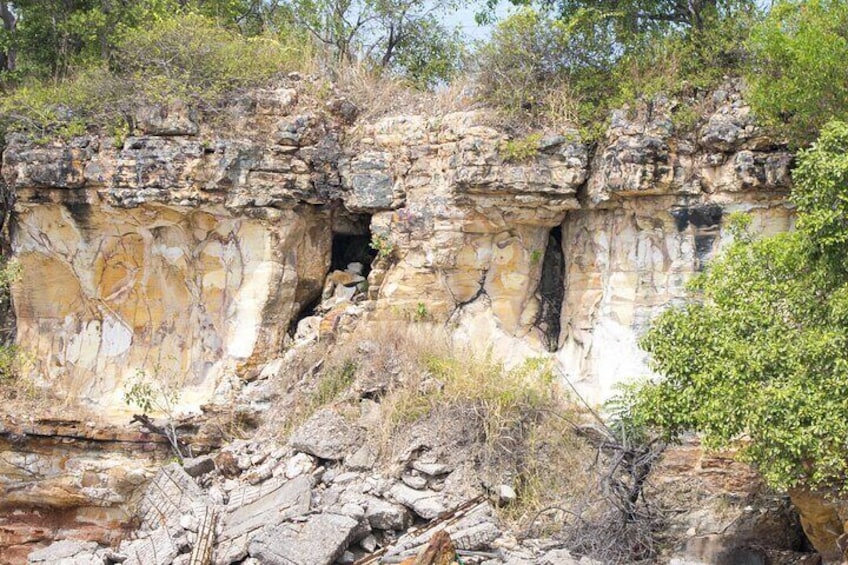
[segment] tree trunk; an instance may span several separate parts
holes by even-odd
[[[12,39],[15,35],[17,19],[15,15],[11,10],[9,2],[0,2],[0,20],[2,20],[3,29]],[[10,71],[14,71],[16,67],[16,50],[14,45],[10,45],[5,52],[0,52],[0,70]]]

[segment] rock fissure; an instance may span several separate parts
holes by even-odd
[[[561,226],[555,226],[550,231],[545,249],[542,253],[542,271],[537,292],[540,300],[540,308],[536,325],[542,332],[547,350],[553,352],[558,349],[560,340],[562,307],[565,293],[566,259],[563,251],[562,232]],[[532,253],[541,253],[536,250]],[[540,260],[536,256],[536,261]],[[531,253],[531,262],[533,258]]]

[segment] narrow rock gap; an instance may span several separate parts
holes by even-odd
[[[292,320],[288,332],[290,336],[294,336],[299,322],[305,318],[316,314],[319,307],[326,298],[325,293],[331,276],[338,271],[354,273],[366,279],[372,268],[372,264],[377,256],[377,251],[371,247],[372,237],[370,228],[371,216],[367,214],[346,214],[334,218],[332,229],[332,241],[329,265],[322,287],[323,291],[304,305]]]
[[[542,331],[547,349],[552,352],[558,349],[561,330],[561,313],[565,290],[564,286],[565,278],[565,259],[562,246],[562,228],[559,224],[550,230],[543,260],[541,276],[537,292],[540,302],[540,308],[536,326]]]

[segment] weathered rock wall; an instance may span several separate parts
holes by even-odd
[[[596,149],[581,140],[577,131],[551,132],[538,138],[536,155],[516,162],[505,144],[509,138],[486,111],[464,111],[436,117],[397,116],[353,124],[351,105],[337,99],[327,104],[309,96],[309,84],[294,83],[284,88],[254,92],[228,109],[228,127],[199,123],[183,107],[161,108],[141,113],[139,135],[122,140],[91,136],[39,145],[22,136],[10,136],[3,153],[2,180],[15,197],[12,231],[12,251],[24,267],[24,278],[13,288],[18,342],[34,354],[33,377],[78,399],[116,413],[124,408],[122,389],[138,371],[182,385],[184,407],[197,407],[229,389],[229,380],[280,351],[287,331],[319,296],[333,257],[335,236],[349,234],[380,239],[384,252],[369,274],[370,318],[425,318],[453,323],[457,337],[511,361],[552,351],[564,371],[592,401],[602,400],[614,382],[647,372],[636,340],[656,312],[683,299],[685,283],[722,243],[727,216],[737,210],[753,214],[755,229],[766,232],[790,229],[793,215],[785,203],[792,155],[760,134],[733,84],[709,97],[687,101],[702,115],[695,127],[674,125],[681,103],[661,99],[614,115],[608,133]]]
[[[110,139],[91,136],[39,145],[22,136],[11,136],[3,153],[2,175],[6,190],[15,194],[11,249],[24,271],[13,292],[18,342],[34,361],[28,369],[34,379],[74,400],[101,408],[101,415],[122,417],[124,386],[140,372],[181,389],[179,408],[198,408],[243,367],[279,353],[291,319],[319,295],[330,264],[333,212],[326,206],[301,205],[306,200],[331,203],[317,195],[330,180],[321,170],[322,150],[314,145],[288,146],[266,141],[272,134],[257,126],[255,142],[236,139],[200,141],[188,116],[171,116],[169,128],[146,127],[160,134],[125,139],[121,145]],[[259,92],[244,120],[265,124],[262,102],[277,101],[276,111],[283,115],[295,92],[284,88],[271,94]],[[289,135],[295,137],[311,127],[307,116]],[[331,143],[333,136],[321,135],[320,142]]]
[[[0,565],[25,563],[27,554],[42,544],[67,537],[96,541],[103,544],[115,544],[134,528],[130,503],[136,489],[147,482],[157,467],[167,460],[169,453],[163,439],[118,427],[95,427],[56,420],[15,422],[4,418],[0,423]]]
[[[374,230],[386,230],[397,248],[398,263],[384,275],[376,310],[413,312],[421,302],[436,316],[447,316],[458,325],[457,335],[506,358],[521,358],[553,349],[564,373],[591,402],[605,399],[616,382],[649,373],[636,341],[659,311],[685,298],[685,285],[727,238],[726,219],[734,212],[750,213],[756,233],[770,233],[792,229],[793,213],[785,198],[790,185],[791,154],[761,135],[734,83],[708,97],[693,103],[702,116],[696,126],[674,126],[680,103],[663,99],[614,115],[606,136],[593,153],[574,130],[540,138],[537,156],[520,163],[509,162],[505,134],[490,126],[491,118],[483,113],[451,114],[440,119],[388,118],[363,128],[361,143],[371,155],[376,147],[388,176],[393,179],[392,202],[403,201],[391,214],[382,211],[374,216]],[[540,281],[551,279],[543,269],[550,254],[549,241],[561,242],[563,282],[559,324],[551,324],[545,310],[553,303]]]

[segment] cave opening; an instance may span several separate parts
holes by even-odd
[[[344,271],[353,263],[358,263],[362,265],[362,276],[367,277],[371,268],[371,264],[376,257],[377,251],[371,247],[372,238],[371,227],[371,214],[339,214],[334,219],[332,229],[332,242],[331,257],[329,273],[336,271]]]
[[[331,248],[328,269],[323,282],[321,291],[312,299],[303,305],[296,316],[292,319],[288,332],[290,336],[295,336],[299,322],[305,318],[318,314],[322,302],[328,298],[325,294],[328,289],[328,283],[335,272],[342,271],[366,280],[371,270],[371,265],[377,255],[377,251],[371,247],[371,215],[365,214],[341,214],[333,218]]]
[[[558,349],[561,330],[561,314],[565,291],[565,259],[562,245],[563,237],[561,226],[555,226],[550,230],[543,259],[541,276],[538,288],[540,307],[536,325],[541,330],[545,344],[548,350],[552,352]]]
[[[347,270],[353,264],[358,263],[361,267],[361,275],[367,278],[371,269],[371,265],[377,254],[376,250],[371,248],[371,236],[370,231],[363,234],[333,233],[330,272]]]
[[[685,232],[691,225],[691,233],[694,239],[694,267],[696,271],[702,271],[714,251],[719,234],[724,211],[720,205],[714,204],[707,204],[689,207],[682,207],[669,211],[675,221],[678,232]]]

